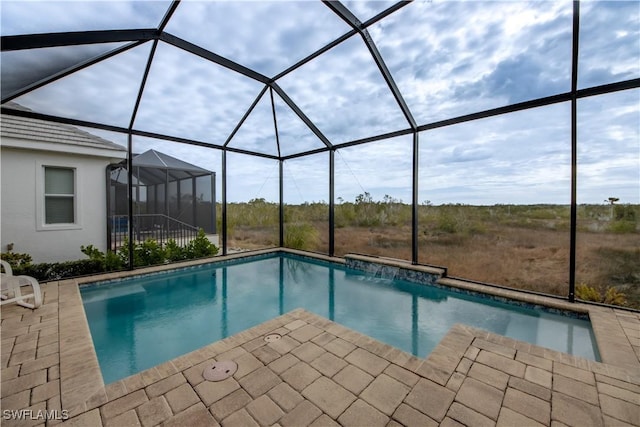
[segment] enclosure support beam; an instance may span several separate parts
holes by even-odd
[[[329,153],[329,246],[328,250],[329,252],[329,256],[333,257],[335,254],[335,150],[330,150]]]
[[[125,128],[123,127],[104,124],[88,121],[38,113],[31,111],[19,110],[2,106],[0,109],[1,114],[19,117],[23,117],[42,120],[75,126],[86,127],[121,133],[127,135],[130,133],[133,135],[151,138],[197,146],[222,150],[276,160],[279,160],[277,156],[230,147],[224,147],[220,145],[168,135]]]
[[[283,71],[274,77],[273,80],[276,81],[314,59],[329,50],[357,34],[357,30],[352,30],[333,41],[306,57],[301,60],[287,69]]]
[[[372,142],[394,138],[394,137],[412,134],[414,130],[410,128],[378,135],[366,138],[360,139],[338,144],[334,144],[331,148],[327,147],[319,148],[282,157],[285,160],[302,157],[309,155],[322,153],[332,149],[339,149]]]
[[[363,39],[387,85],[402,112],[412,129],[417,129],[417,124],[407,104],[384,61],[373,40],[368,31],[365,28],[361,33]]]
[[[114,164],[110,164],[105,168],[106,176],[106,213],[107,235],[107,252],[112,252],[112,233],[113,229],[112,222],[114,221],[111,217],[112,206],[111,199],[111,174],[114,168]]]
[[[284,160],[279,160],[279,246],[282,247],[284,246],[284,195],[283,174],[283,170]]]
[[[164,193],[164,197],[165,203],[164,202],[165,221],[165,226],[166,240],[168,241],[170,235],[170,231],[169,229],[170,225],[169,198],[169,187],[168,189],[169,181],[169,172],[167,168],[165,171]]]
[[[570,242],[569,265],[569,289],[568,298],[570,302],[575,302],[576,260],[577,214],[577,85],[579,42],[579,8],[580,4],[577,0],[573,2],[573,34],[572,57],[571,117],[571,199],[570,222]]]
[[[412,258],[412,264],[418,264],[419,247],[418,246],[418,189],[419,181],[418,177],[419,169],[419,135],[417,131],[413,133],[413,155],[412,176],[413,180],[412,187]]]
[[[212,224],[213,234],[218,234],[217,220],[216,193],[216,173],[212,171],[211,176],[211,180],[212,214]],[[218,244],[219,246],[219,241]]]
[[[375,43],[366,28],[352,12],[339,1],[324,1],[325,5],[328,7],[355,30],[359,32],[372,57],[403,114],[412,129],[417,129],[417,124],[409,108],[404,99],[382,57]]]
[[[109,125],[94,122],[14,109],[2,106],[0,112],[6,115],[36,119],[59,123],[105,130],[125,134],[130,132],[134,135],[222,150],[277,160],[277,156],[230,147],[226,147],[216,144],[157,133],[125,128],[120,126]],[[456,124],[538,107],[571,101],[571,92],[551,96],[461,116],[454,118],[425,124],[418,126],[418,131],[440,128]],[[640,77],[619,82],[576,90],[576,98],[580,99],[599,95],[640,88]],[[283,157],[285,160],[326,151],[332,148],[337,149],[395,137],[412,133],[412,129],[408,128],[402,130],[334,145],[319,149],[312,150],[302,153]],[[264,91],[268,88],[266,84]]]
[[[146,84],[147,79],[150,71],[157,47],[158,41],[154,39],[147,61],[145,68],[136,100],[132,113],[129,126],[129,130],[133,129],[138,110],[140,105]]]
[[[193,226],[197,228],[197,199],[196,194],[197,190],[196,185],[196,179],[197,178],[193,177],[191,178],[192,184],[192,193],[191,197],[192,209],[192,214]]]
[[[274,125],[274,129],[276,142],[278,156],[281,160],[282,158],[281,149],[280,145],[278,129],[276,110],[275,105],[273,93],[273,89],[269,86],[270,99],[272,110],[273,121]]]
[[[332,145],[326,137],[305,114],[301,110],[278,84],[273,81],[270,85],[278,94],[281,98],[292,110],[305,124],[327,147],[331,147]]]
[[[134,252],[133,229],[133,153],[133,139],[131,133],[128,134],[127,155],[127,177],[128,205],[128,255],[129,263],[128,270],[134,270]]]
[[[156,28],[151,29],[113,30],[66,32],[21,35],[1,36],[1,52],[19,50],[65,46],[137,41],[146,41],[158,38],[160,33]]]
[[[173,1],[162,20],[158,28],[159,31],[164,31],[175,11],[179,5],[180,4],[180,0],[173,0]]]
[[[276,81],[307,63],[317,57],[347,40],[359,32],[358,30],[353,28],[349,31],[298,62],[275,76],[272,80]],[[361,28],[366,28],[372,25],[403,7],[411,3],[411,1],[401,1],[397,3],[361,24]],[[327,4],[331,2],[324,2]]]
[[[222,220],[221,218],[222,226],[222,255],[227,255],[227,238],[228,240],[227,231],[227,172],[226,168],[227,164],[227,154],[226,150],[223,150],[222,155],[222,166],[221,164],[222,174],[221,188],[222,194]]]
[[[358,31],[362,29],[362,24],[356,16],[345,6],[339,1],[327,0],[323,0],[324,4],[329,8],[344,21],[350,26]]]
[[[265,84],[269,83],[270,79],[263,75],[253,70],[228,59],[178,37],[162,31],[159,38],[163,41],[176,47],[200,57],[204,59],[215,63],[252,79]]]

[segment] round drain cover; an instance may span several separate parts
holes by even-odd
[[[281,339],[281,335],[276,333],[271,334],[267,335],[264,337],[264,341],[269,342],[273,342],[278,340]]]
[[[233,361],[218,361],[211,364],[204,369],[203,374],[203,378],[209,381],[213,381],[215,382],[222,381],[232,376],[237,370],[237,363]]]

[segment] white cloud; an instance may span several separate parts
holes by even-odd
[[[261,1],[230,2],[218,1],[195,2],[184,2],[179,6],[166,29],[169,32],[271,77],[282,71],[341,35],[349,29],[345,23],[326,7],[319,2]]]
[[[500,2],[414,1],[370,28],[370,32],[417,121],[421,124],[570,90],[572,2]],[[441,203],[569,203],[570,111],[566,103],[420,133],[420,199]],[[272,76],[349,30],[345,23],[321,2],[190,2],[180,4],[167,31]],[[222,144],[263,87],[262,84],[160,42],[134,128]],[[356,35],[277,82],[333,144],[406,128],[409,126],[361,38]],[[640,90],[634,90],[579,100],[579,156],[578,201],[596,203],[614,194],[623,201],[640,203]],[[40,112],[127,127],[150,43],[142,47],[89,68],[16,100]],[[580,88],[640,77],[640,13],[635,2],[582,2],[579,77]],[[170,2],[107,1],[101,2],[2,2],[2,34],[99,29],[156,27]],[[336,196],[350,201],[365,190],[379,200],[386,194],[411,201],[411,135],[386,141],[340,150],[336,156]],[[229,199],[235,201],[260,197],[278,201],[278,169],[276,161],[229,154]],[[285,191],[287,202],[327,200],[328,196],[328,153],[285,163]],[[242,128],[230,146],[276,154],[273,120],[268,94]],[[282,155],[323,146],[275,94]],[[220,173],[220,151],[154,140],[137,139],[136,148],[153,148]],[[70,60],[64,49],[49,50],[50,55],[14,60],[18,53],[2,52],[3,79],[29,71],[36,60],[39,76],[58,63]],[[388,7],[390,2],[345,2],[346,6],[363,21]]]
[[[373,26],[370,31],[417,121],[421,124],[569,90],[571,41],[571,4],[565,2],[545,3],[499,2],[417,2],[404,8]]]
[[[579,87],[583,87],[611,83],[615,81],[640,77],[640,11],[637,2],[631,1],[603,1],[599,2],[581,2],[580,49],[578,76]]]
[[[224,143],[238,122],[261,90],[262,85],[248,78],[174,47],[160,43],[156,52],[143,97],[135,127],[139,130],[146,130],[208,142],[219,145]]]
[[[408,124],[368,51],[360,37],[356,35],[307,64],[278,81],[281,86],[332,143],[339,143],[374,135],[408,128]]]

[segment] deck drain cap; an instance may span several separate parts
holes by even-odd
[[[269,342],[273,342],[278,340],[281,339],[281,335],[276,333],[272,333],[272,334],[267,335],[264,337],[264,341]]]
[[[209,381],[213,381],[215,382],[222,381],[232,376],[237,370],[238,366],[236,362],[232,361],[224,360],[226,361],[218,361],[211,364],[206,367],[203,372],[203,378]]]

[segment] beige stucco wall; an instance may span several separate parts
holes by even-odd
[[[27,150],[10,147],[4,141],[0,149],[1,169],[1,207],[0,250],[6,253],[8,244],[13,243],[13,253],[29,253],[35,262],[53,262],[82,259],[87,257],[80,251],[80,246],[92,244],[104,251],[106,247],[106,182],[105,169],[108,164],[115,160],[105,157],[36,150]],[[43,178],[42,169],[44,165],[69,167],[76,169],[76,183],[77,223],[73,226],[48,226],[44,224],[43,213],[43,196],[38,189],[42,187]]]

